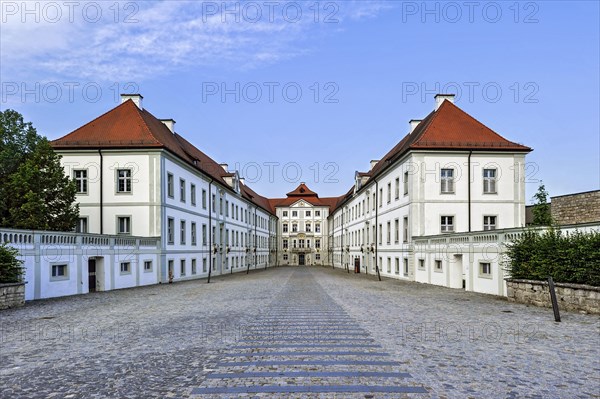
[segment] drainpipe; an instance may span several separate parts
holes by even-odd
[[[380,271],[378,265],[378,252],[379,230],[378,221],[379,195],[378,182],[379,181],[375,180],[375,192],[376,196],[375,197],[375,235],[374,239],[375,245],[375,263],[377,276],[379,281],[381,281]]]
[[[212,177],[209,183],[208,197],[207,199],[209,206],[208,205],[209,221],[208,229],[209,239],[209,269],[207,283],[210,283],[212,268],[213,267],[212,262],[213,257],[212,248],[213,245],[212,240],[212,196],[211,187],[214,180]]]
[[[100,159],[100,181],[99,198],[100,202],[99,206],[100,218],[100,234],[103,234],[103,157],[101,149],[98,149],[98,151]]]
[[[471,227],[471,217],[472,219],[471,210],[471,160],[472,150],[469,151],[468,160],[468,232],[471,232],[472,228]]]

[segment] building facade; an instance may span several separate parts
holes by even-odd
[[[71,133],[51,143],[61,156],[64,169],[75,181],[78,189],[77,200],[80,206],[79,232],[127,236],[160,237],[161,247],[159,266],[155,271],[157,282],[184,280],[265,267],[275,264],[275,251],[277,220],[270,208],[268,200],[250,189],[236,171],[229,171],[227,165],[217,163],[175,132],[175,121],[171,119],[159,120],[142,107],[142,95],[124,95],[120,105]],[[116,264],[103,267],[117,268]]]

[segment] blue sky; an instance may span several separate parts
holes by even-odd
[[[48,138],[58,138],[119,104],[118,92],[137,91],[144,95],[144,107],[160,118],[176,119],[176,130],[217,161],[238,167],[257,192],[270,197],[283,196],[303,180],[323,197],[343,194],[352,184],[355,170],[368,170],[369,160],[381,157],[408,132],[408,120],[423,118],[433,109],[435,92],[448,91],[458,93],[457,105],[505,137],[535,148],[528,158],[527,198],[534,194],[541,178],[552,196],[600,188],[600,11],[598,2],[391,2],[383,1],[239,2],[217,2],[156,1],[146,2],[75,2],[71,9],[62,2],[1,2],[0,36],[0,107],[17,109]]]

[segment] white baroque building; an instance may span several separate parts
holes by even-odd
[[[323,265],[407,280],[506,296],[501,254],[505,240],[515,237],[525,223],[524,158],[531,148],[508,141],[454,105],[452,95],[435,95],[435,109],[422,120],[410,120],[410,132],[380,160],[372,161],[368,171],[355,173],[355,184],[342,196],[321,198],[302,183],[284,198],[266,199],[250,189],[236,171],[230,171],[226,164],[218,164],[176,132],[174,119],[157,119],[143,107],[141,94],[122,95],[122,104],[53,143],[67,172],[77,183],[81,218],[77,229],[79,236],[42,234],[38,237],[25,232],[3,232],[4,241],[23,246],[28,262],[28,278],[35,282],[28,292],[29,299],[207,277],[277,265]],[[58,240],[67,252],[40,261],[33,252]],[[139,248],[130,256],[122,254],[123,248]],[[89,242],[101,242],[103,246],[88,248]]]
[[[415,248],[415,238],[425,237],[493,230],[525,226],[525,193],[524,178],[525,156],[532,149],[505,139],[454,105],[454,95],[435,95],[435,109],[422,120],[411,120],[409,133],[380,160],[372,161],[369,172],[356,172],[355,184],[339,202],[330,215],[329,222],[330,241],[333,242],[333,266],[361,270],[370,273],[380,272],[384,276],[474,290],[478,290],[471,276],[493,281],[493,292],[501,294],[504,274],[498,256],[479,262],[464,248],[448,257],[448,248],[438,252],[423,248]]]
[[[155,281],[164,282],[206,277],[210,274],[222,274],[274,265],[277,221],[267,200],[250,189],[236,171],[229,171],[226,164],[218,164],[174,131],[175,121],[171,119],[159,120],[143,108],[142,95],[123,95],[120,105],[63,137],[52,142],[55,151],[61,155],[64,169],[76,182],[78,190],[77,199],[80,206],[79,232],[142,237],[161,237],[160,260],[155,264],[106,264],[100,257],[95,264],[95,274],[105,275],[105,268],[116,268],[120,277],[124,278],[133,273],[156,273]],[[102,289],[99,285],[88,290]]]

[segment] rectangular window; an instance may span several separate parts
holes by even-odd
[[[195,258],[191,260],[191,269],[192,267],[191,273],[192,275],[196,275],[197,273],[197,263]]]
[[[483,192],[487,194],[495,194],[497,193],[496,188],[496,169],[484,169],[483,172]]]
[[[288,260],[288,255],[287,254],[283,254],[283,260],[286,261]]]
[[[409,266],[408,259],[406,258],[404,258],[404,275],[406,278],[409,274]]]
[[[121,262],[120,265],[120,274],[130,274],[131,272],[131,266],[130,262]]]
[[[167,177],[167,193],[168,197],[173,198],[174,196],[174,179],[172,174],[168,172]]]
[[[168,244],[174,244],[174,219],[172,218],[168,218],[167,229],[167,236]]]
[[[117,169],[117,193],[132,193],[132,173],[131,169]]]
[[[480,271],[480,276],[486,277],[490,277],[491,275],[491,264],[487,262],[483,262],[481,263],[480,264],[480,268],[479,273]]]
[[[408,192],[409,176],[408,172],[405,172],[403,176],[404,195],[408,195]]]
[[[396,257],[395,260],[395,274],[400,274],[400,262],[399,258]]]
[[[397,219],[395,219],[394,224],[394,241],[395,243],[399,243],[399,220]]]
[[[193,184],[190,185],[191,205],[196,206],[196,186]]]
[[[317,210],[315,212],[315,217],[320,217],[321,215],[321,211]]]
[[[211,205],[213,214],[214,213],[216,213],[216,195],[214,194],[212,194]]]
[[[182,245],[186,244],[186,221],[182,220],[180,222],[180,244]]]
[[[441,216],[441,231],[442,233],[447,232],[453,232],[454,230],[453,216]]]
[[[454,170],[452,169],[441,169],[441,193],[454,193]]]
[[[409,235],[409,230],[408,217],[404,217],[403,220],[403,242],[405,242],[405,243],[409,241],[408,239]]]
[[[391,259],[389,256],[387,259],[387,273],[391,273]]]
[[[391,183],[388,183],[387,188],[387,202],[390,203],[391,201]]]
[[[226,201],[225,204],[225,216],[228,217],[229,217],[229,201]]]
[[[321,231],[321,225],[319,224],[315,224],[315,231],[316,233],[320,233]]]
[[[282,231],[285,233],[289,232],[288,231],[288,224],[286,223],[285,222],[282,226]]]
[[[292,217],[297,217],[298,216],[298,212],[296,211],[292,211]]]
[[[68,265],[66,264],[57,264],[51,266],[51,280],[64,280],[68,279]]]
[[[204,257],[202,262],[203,264],[202,269],[204,274],[205,273],[207,272],[207,259],[205,258]]]
[[[202,226],[202,245],[205,246],[207,245],[207,226],[208,225],[204,224]]]
[[[306,222],[305,227],[306,232],[311,232],[311,231],[312,228],[311,223],[307,223]]]
[[[283,248],[286,249],[288,248],[288,245],[289,243],[287,239],[284,239],[283,242]]]
[[[388,221],[387,224],[387,243],[388,245],[391,244],[391,222]]]
[[[421,270],[425,270],[425,260],[423,259],[419,259],[418,262],[418,268]]]
[[[87,170],[74,170],[73,172],[73,176],[77,189],[77,194],[87,194],[88,192],[88,177]]]
[[[197,223],[193,222],[191,224],[191,245],[196,246],[197,244],[197,237],[196,224]]]
[[[297,224],[293,224],[292,227],[292,232],[297,232],[298,230],[298,226]]]
[[[185,203],[186,201],[186,184],[184,179],[180,179],[180,201]]]
[[[400,180],[401,179],[397,178],[395,180],[395,199],[397,200],[399,199],[400,187]]]
[[[124,217],[119,217],[117,218],[118,230],[117,229],[118,234],[131,234],[131,217],[128,216]]]
[[[80,233],[88,233],[88,218],[86,217],[82,217],[84,218],[78,218],[77,223],[75,228],[75,232]]]
[[[151,272],[152,270],[152,261],[144,261],[144,272]]]
[[[483,219],[483,229],[484,231],[491,230],[495,230],[496,228],[496,216],[484,216]]]
[[[182,276],[182,277],[186,275],[186,261],[185,259],[181,259],[180,262],[180,276]]]
[[[382,239],[383,235],[382,228],[382,224],[379,224],[378,237],[378,241],[381,246],[382,243]]]
[[[442,270],[442,261],[440,260],[435,260],[435,264],[434,271],[439,272],[443,271]]]
[[[311,211],[307,210],[305,214],[307,216],[305,217],[310,217],[311,215]]]
[[[320,261],[321,259],[320,254],[316,253],[318,254],[315,254],[315,260]]]
[[[288,211],[282,211],[282,215],[283,217],[287,217],[288,215]]]
[[[206,198],[207,200],[206,195],[207,193],[205,189],[202,189],[202,208],[205,209],[206,209],[207,203]]]
[[[321,241],[320,239],[316,239],[315,242],[315,248],[321,248]]]

